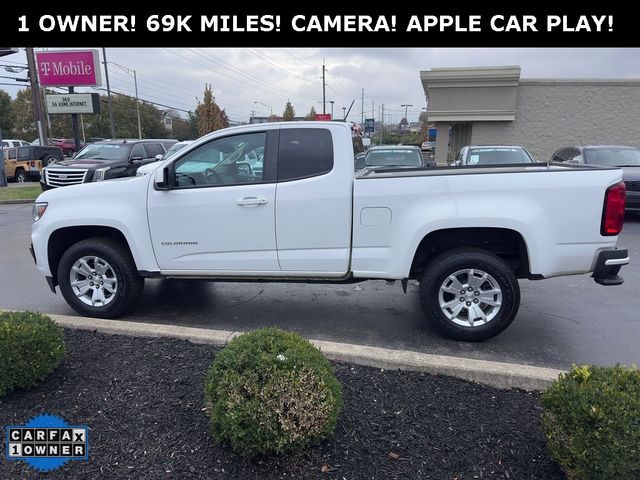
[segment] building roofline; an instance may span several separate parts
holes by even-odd
[[[640,78],[522,78],[519,83],[522,85],[609,85],[640,85]]]

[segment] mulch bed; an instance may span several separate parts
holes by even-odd
[[[32,478],[65,479],[73,478],[150,479],[166,478],[285,479],[297,478],[358,479],[544,479],[548,480],[565,478],[558,466],[549,458],[540,426],[540,408],[537,394],[514,390],[504,391],[447,377],[396,371],[388,371],[342,363],[333,364],[343,388],[345,404],[334,437],[298,455],[247,460],[214,443],[209,435],[207,414],[203,409],[203,389],[204,375],[219,348],[171,339],[134,338],[79,331],[65,331],[69,353],[62,366],[40,386],[25,392],[14,392],[0,400],[0,425],[22,424],[39,413],[57,414],[72,424],[87,424],[90,429],[90,456],[88,462],[69,462],[61,469],[45,474],[38,473],[23,463],[5,461],[4,430],[0,444],[0,479]]]

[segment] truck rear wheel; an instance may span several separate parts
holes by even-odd
[[[516,277],[507,264],[498,257],[488,252],[477,249],[457,249],[445,252],[431,262],[424,273],[420,283],[420,298],[423,309],[427,317],[441,333],[453,339],[465,341],[481,341],[497,335],[509,326],[516,316],[520,302],[520,291]]]
[[[119,243],[109,238],[92,238],[75,243],[63,254],[58,267],[58,282],[64,298],[75,311],[85,316],[103,318],[114,318],[127,311],[140,296],[144,286],[144,279],[138,275],[131,254]]]

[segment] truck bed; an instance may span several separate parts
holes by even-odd
[[[487,165],[432,167],[388,167],[366,168],[356,173],[356,179],[400,177],[434,176],[451,175],[474,175],[508,173],[519,173],[549,171],[558,172],[569,172],[579,170],[614,170],[618,167],[603,167],[587,165],[568,164],[556,162],[552,162],[547,164],[542,163],[534,164]]]

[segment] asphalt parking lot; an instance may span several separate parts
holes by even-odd
[[[147,281],[143,297],[133,312],[120,320],[182,325],[194,327],[244,331],[262,326],[276,326],[297,331],[309,338],[457,356],[562,368],[576,364],[591,363],[603,365],[640,363],[640,215],[629,215],[618,244],[629,249],[631,264],[623,268],[624,285],[616,287],[601,287],[588,276],[573,276],[534,282],[522,281],[522,305],[515,321],[502,335],[479,344],[457,342],[442,338],[428,324],[419,305],[416,285],[411,282],[408,294],[404,295],[399,284],[390,284],[384,281],[372,281],[351,285],[253,284],[163,280]],[[31,217],[31,205],[0,205],[0,308],[28,310],[59,314],[76,315],[60,295],[53,295],[35,269],[29,252]]]

